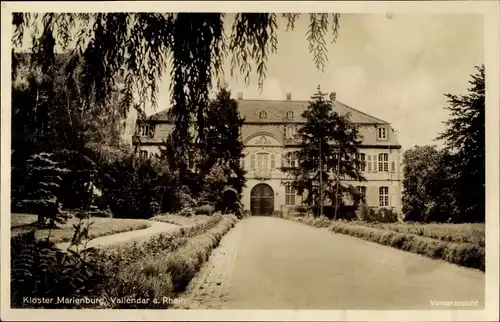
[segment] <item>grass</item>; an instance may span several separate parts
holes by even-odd
[[[406,251],[449,262],[455,264],[485,271],[484,224],[437,224],[375,223],[332,221],[324,217],[317,218],[303,217],[287,218],[296,221],[319,228],[327,228],[333,232],[347,235]],[[481,239],[481,230],[483,234]]]
[[[442,224],[434,223],[430,224],[410,223],[369,223],[353,222],[353,224],[359,225],[359,224],[370,227],[393,231],[401,233],[408,233],[430,238],[457,243],[472,243],[484,247],[485,243],[485,227],[484,223],[464,224]]]
[[[152,301],[145,303],[135,303],[121,304],[107,301],[107,308],[129,309],[146,308],[169,308],[172,303],[163,303],[161,299],[165,297],[175,298],[175,295],[184,290],[206,260],[207,261],[213,249],[217,247],[224,234],[232,228],[238,220],[234,215],[214,215],[208,220],[168,233],[162,234],[141,245],[135,243],[126,247],[122,246],[110,247],[104,250],[101,261],[107,265],[110,277],[102,289],[102,297],[107,299],[127,297],[153,298],[160,299],[159,304]]]
[[[158,221],[177,225],[185,227],[190,226],[192,226],[210,220],[211,216],[206,215],[184,216],[172,214],[169,214],[165,215],[159,215],[152,218],[150,220]]]
[[[56,243],[66,242],[70,240],[73,235],[74,230],[73,225],[78,223],[78,218],[70,218],[65,224],[56,229],[39,229],[34,225],[37,219],[37,215],[17,214],[11,214],[11,236],[15,236],[31,230],[35,230],[35,235],[37,239],[43,239],[48,237],[50,231],[50,240]],[[150,227],[151,225],[147,220],[92,217],[90,220],[94,223],[90,226],[89,233],[90,239],[135,230],[144,229]]]

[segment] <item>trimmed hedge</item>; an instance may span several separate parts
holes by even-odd
[[[298,217],[295,221],[307,224],[316,227],[328,227],[332,232],[348,235],[402,250],[422,255],[435,259],[440,259],[455,264],[485,271],[485,248],[477,244],[469,243],[457,243],[419,236],[414,234],[406,233],[401,233],[390,230],[386,230],[358,225],[348,224],[341,222],[332,222],[325,217],[315,218],[316,219]]]
[[[214,206],[210,205],[204,205],[193,208],[196,215],[211,215],[213,214],[215,210]]]
[[[212,250],[216,248],[222,238],[238,221],[236,217],[232,215],[221,216],[221,219],[213,227],[200,234],[194,236],[186,237],[191,229],[184,229],[185,233],[180,233],[176,243],[169,242],[167,246],[174,246],[141,253],[141,262],[136,261],[129,265],[119,269],[103,290],[105,298],[119,298],[124,297],[158,299],[165,297],[174,298],[176,294],[184,290],[204,262],[208,260]],[[123,304],[106,301],[108,308],[130,309],[143,308],[169,308],[172,303],[155,303],[151,300],[147,303],[131,303]],[[125,257],[121,262],[126,263]]]

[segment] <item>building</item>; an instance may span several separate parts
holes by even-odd
[[[288,153],[300,147],[295,135],[298,128],[306,122],[301,116],[302,112],[308,105],[308,101],[293,101],[290,92],[285,99],[280,101],[266,100],[245,100],[240,92],[238,97],[240,114],[246,119],[241,132],[245,156],[240,162],[247,172],[247,181],[243,193],[242,204],[246,210],[251,210],[253,214],[270,214],[274,210],[285,210],[292,206],[300,205],[302,198],[296,194],[288,183],[292,181],[280,169],[282,165],[293,166],[297,163]],[[342,115],[350,113],[352,122],[357,124],[363,141],[360,147],[360,158],[366,162],[361,169],[367,182],[351,182],[364,194],[368,206],[372,208],[386,207],[401,212],[401,148],[394,130],[389,123],[352,108],[336,100],[336,96],[333,92],[329,97],[336,111]],[[159,152],[159,147],[170,132],[171,125],[166,121],[166,111],[151,116],[147,122],[142,124],[137,142],[139,142],[141,156],[146,157]]]

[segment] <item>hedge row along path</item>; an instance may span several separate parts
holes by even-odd
[[[180,226],[168,223],[161,222],[155,221],[150,221],[151,226],[145,229],[137,230],[114,234],[106,236],[95,238],[91,240],[87,243],[87,247],[103,247],[111,245],[132,242],[140,242],[145,241],[150,238],[158,234],[170,232],[176,229],[180,229]],[[67,249],[70,244],[71,243],[68,242],[56,244],[57,247],[61,249]]]
[[[186,304],[176,308],[207,309],[396,309],[454,309],[450,307],[431,306],[431,301],[478,301],[478,307],[456,307],[456,309],[484,309],[485,274],[480,271],[466,268],[340,234],[335,234],[325,229],[316,228],[295,222],[271,217],[251,217],[241,221],[223,237],[220,244],[181,297]]]

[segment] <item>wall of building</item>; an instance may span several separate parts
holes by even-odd
[[[285,206],[285,182],[290,179],[287,175],[280,170],[282,163],[283,154],[297,149],[299,147],[284,148],[284,125],[272,124],[244,124],[241,139],[245,144],[243,166],[248,172],[246,186],[243,191],[242,202],[245,210],[250,210],[251,191],[258,183],[265,183],[271,186],[274,192],[274,210],[282,210]],[[382,142],[378,142],[376,136],[376,127],[370,126],[361,127],[364,139],[359,152],[365,154],[366,167],[363,174],[367,182],[345,182],[357,186],[366,186],[366,200],[369,207],[379,208],[379,187],[388,187],[389,206],[400,213],[401,209],[401,169],[401,150],[397,148],[390,148]],[[171,124],[159,123],[155,125],[151,136],[141,138],[141,150],[148,151],[148,154],[159,153],[159,143],[166,139],[171,130]],[[262,179],[255,171],[250,169],[251,157],[260,152],[274,154],[274,167],[267,172],[266,178]],[[379,171],[379,153],[384,153],[388,154],[387,171]],[[393,142],[396,138],[392,129],[388,126],[389,140]],[[301,196],[296,196],[296,205],[300,204]]]

